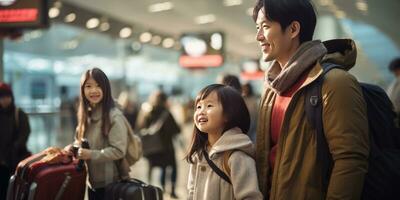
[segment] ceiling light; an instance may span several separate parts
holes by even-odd
[[[227,7],[231,6],[235,6],[240,5],[243,3],[242,0],[224,0],[223,2],[224,6],[228,6]]]
[[[92,29],[98,27],[100,22],[98,18],[92,18],[88,20],[86,24],[86,26],[88,29]]]
[[[362,1],[358,1],[357,3],[356,1],[356,6],[358,10],[366,12],[364,11],[368,11],[368,4],[366,2]]]
[[[158,12],[170,10],[174,7],[172,2],[162,2],[164,3],[159,3],[153,4],[148,7],[148,11],[151,12]]]
[[[205,15],[199,16],[195,18],[195,22],[198,24],[205,24],[212,23],[216,21],[216,19],[215,15],[211,14],[209,14]]]
[[[174,39],[170,38],[165,38],[162,43],[163,47],[165,48],[169,48],[173,47],[175,42]]]
[[[125,27],[121,29],[119,33],[120,37],[123,38],[127,38],[131,36],[132,34],[132,29],[128,27]]]
[[[17,1],[15,0],[3,0],[1,1],[0,2],[0,6],[8,6],[13,4]]]
[[[66,15],[64,19],[64,20],[66,23],[70,23],[74,21],[75,21],[76,17],[76,14],[75,13],[71,13],[67,15]]]
[[[156,35],[157,36],[153,36],[151,40],[151,43],[154,45],[159,45],[161,43],[162,39],[161,37]]]
[[[48,14],[50,18],[54,18],[58,17],[60,13],[60,9],[55,7],[52,7],[52,9],[51,7],[48,13]]]
[[[99,30],[100,28],[100,31],[104,32],[110,29],[110,24],[107,22],[102,22],[100,25]]]
[[[152,38],[152,34],[148,32],[145,32],[141,34],[139,39],[140,39],[141,42],[144,43],[150,42]]]
[[[215,33],[211,35],[210,45],[213,49],[218,50],[220,50],[222,47],[223,43],[223,39],[221,33]]]

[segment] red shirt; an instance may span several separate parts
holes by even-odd
[[[281,130],[285,114],[285,113],[292,98],[294,94],[300,87],[304,82],[305,81],[307,76],[306,75],[302,77],[300,81],[299,81],[281,95],[278,94],[275,100],[272,110],[271,123],[271,127],[270,127],[272,146],[269,158],[270,165],[272,170],[274,169],[275,160],[276,156],[276,152],[278,145],[278,140],[281,133]]]

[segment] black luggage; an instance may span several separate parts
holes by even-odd
[[[135,179],[128,179],[130,180],[125,180],[111,184],[106,187],[105,198],[107,200],[132,200],[130,199],[137,200],[162,200],[163,198],[163,193],[161,189],[157,187],[150,185],[147,184],[139,180]]]

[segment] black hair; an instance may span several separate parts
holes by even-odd
[[[400,70],[400,57],[398,57],[394,59],[390,62],[389,66],[389,70],[393,72],[393,71],[398,70]]]
[[[248,93],[243,95],[247,96],[253,96],[254,94],[253,88],[251,84],[249,83],[245,83],[244,85],[243,83],[242,89],[243,93],[242,91],[243,94],[245,90],[247,92]]]
[[[160,106],[164,107],[166,103],[168,98],[166,94],[166,93],[161,90],[157,90],[153,95],[155,95],[155,103],[154,101],[155,105],[153,106]]]
[[[241,90],[241,84],[239,78],[237,76],[229,74],[225,74],[227,75],[223,75],[221,81],[222,81],[221,84],[225,85],[230,86],[235,89],[239,92],[241,92],[242,88]]]
[[[85,84],[89,78],[93,78],[97,83],[100,87],[103,93],[103,97],[99,104],[100,104],[102,111],[102,124],[101,131],[103,135],[107,136],[111,125],[110,115],[109,114],[114,105],[115,107],[111,92],[111,88],[109,80],[106,75],[101,69],[97,68],[87,70],[81,77],[80,90],[80,99],[78,111],[78,119],[77,136],[78,140],[83,138],[88,124],[90,113],[89,109],[90,105],[89,101],[85,98],[84,89]]]
[[[264,8],[267,19],[271,21],[278,22],[284,31],[293,21],[298,21],[300,24],[300,28],[299,39],[301,43],[312,40],[316,24],[316,14],[312,2],[309,0],[257,0],[256,4],[253,10],[253,20],[256,22],[259,11]]]
[[[194,106],[196,106],[199,101],[204,99],[208,96],[213,92],[216,92],[218,99],[222,106],[224,116],[226,120],[226,123],[223,130],[223,133],[228,130],[237,127],[241,129],[244,134],[248,132],[250,124],[250,115],[246,105],[240,93],[236,90],[229,86],[220,84],[214,84],[204,87],[198,94]],[[195,153],[200,154],[205,147],[208,141],[208,136],[206,133],[202,132],[194,125],[191,146],[188,153],[185,158],[190,163],[194,162],[192,157]]]

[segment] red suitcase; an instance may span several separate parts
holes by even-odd
[[[65,156],[60,154],[61,150],[57,149],[53,151],[49,153],[49,150],[46,150],[41,153],[33,155],[24,160],[19,163],[15,174],[11,177],[7,196],[7,200],[82,200],[84,199],[86,183],[86,172],[84,167],[79,170],[78,167],[78,159],[71,162],[66,161]],[[49,162],[49,155],[52,160]]]

